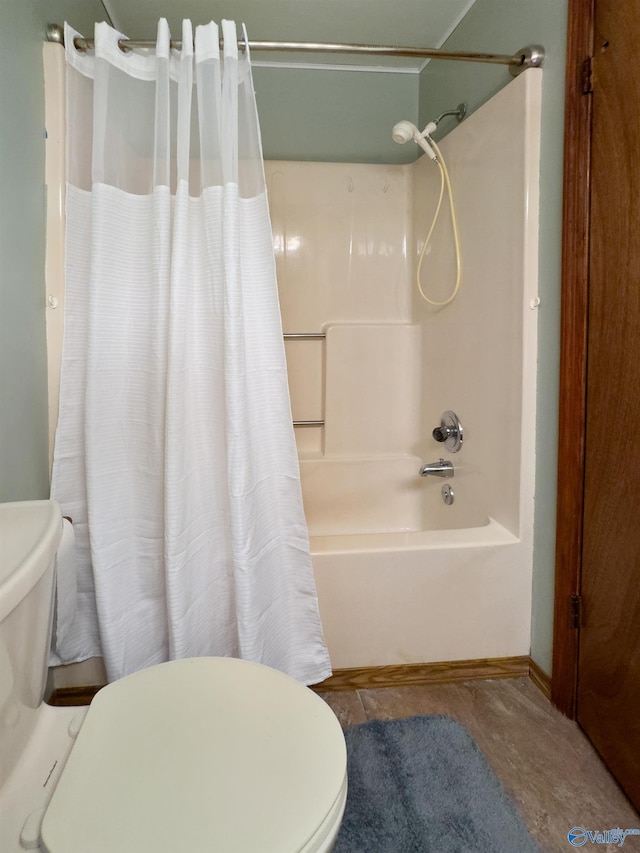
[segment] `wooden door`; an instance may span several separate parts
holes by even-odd
[[[590,247],[587,364],[585,472],[581,590],[582,611],[578,660],[577,719],[636,807],[640,809],[640,53],[640,3],[615,0],[596,0],[593,75]]]

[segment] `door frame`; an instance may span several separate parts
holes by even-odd
[[[561,318],[557,514],[554,625],[551,700],[561,711],[572,719],[576,716],[580,607],[572,607],[572,596],[580,595],[583,528],[587,377],[587,337],[589,284],[590,176],[592,100],[591,87],[591,59],[594,47],[595,0],[569,0],[565,100]]]

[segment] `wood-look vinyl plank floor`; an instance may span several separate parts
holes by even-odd
[[[466,726],[518,808],[532,835],[545,853],[566,853],[574,848],[568,842],[567,833],[574,826],[600,831],[615,828],[640,829],[640,817],[628,801],[578,725],[558,712],[528,677],[508,680],[475,681],[451,684],[372,689],[320,694],[334,711],[344,727],[376,719],[387,719],[426,714],[447,714]],[[640,851],[640,838],[627,837],[623,849]],[[621,849],[615,844],[592,844],[588,847],[608,852]]]

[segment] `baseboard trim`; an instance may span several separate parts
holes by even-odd
[[[333,675],[312,688],[317,692],[341,691],[392,687],[414,686],[475,680],[515,678],[528,676],[530,660],[528,656],[511,657],[429,663],[341,669],[334,671]]]
[[[349,668],[335,670],[332,676],[311,688],[317,693],[368,689],[454,683],[464,681],[519,678],[528,676],[547,698],[551,699],[551,679],[529,656],[516,656],[512,657],[428,663]],[[56,706],[87,706],[104,684],[56,688],[48,700],[48,704]]]
[[[529,658],[529,675],[534,684],[536,685],[549,701],[551,701],[551,677],[544,672],[535,661]]]
[[[81,706],[89,705],[95,695],[104,685],[83,685],[79,686],[75,686],[56,688],[48,699],[47,704],[58,707]]]

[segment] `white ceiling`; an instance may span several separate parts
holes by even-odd
[[[101,0],[115,27],[130,38],[154,39],[158,18],[167,17],[174,39],[180,39],[181,20],[188,17],[195,25],[225,18],[246,23],[249,40],[357,43],[402,46],[440,47],[473,5],[476,0]],[[263,54],[253,58],[264,61],[313,62],[333,65],[355,63],[370,65],[421,66],[425,60],[350,58],[343,55]]]

